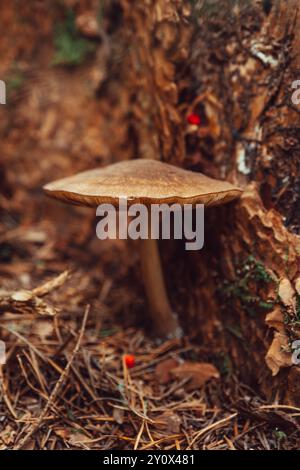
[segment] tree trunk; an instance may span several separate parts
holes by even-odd
[[[107,29],[114,24],[117,11],[120,21],[110,33],[111,46],[116,51],[123,51],[122,60],[114,69],[117,88],[113,80],[103,84],[99,93],[107,92],[113,99],[111,126],[119,125],[121,139],[113,143],[114,151],[126,158],[144,157],[161,159],[214,177],[227,179],[243,186],[245,190],[241,200],[228,206],[209,210],[206,214],[206,244],[201,253],[185,252],[181,243],[162,244],[163,256],[169,270],[171,296],[186,331],[201,343],[211,359],[217,361],[225,373],[236,372],[248,383],[257,385],[270,397],[274,396],[291,403],[300,403],[300,369],[292,363],[292,342],[299,337],[300,303],[300,142],[299,137],[300,107],[292,103],[292,82],[298,78],[300,43],[300,18],[297,14],[297,0],[237,2],[224,1],[142,0],[137,3],[126,0],[120,0],[107,7]],[[202,126],[188,125],[186,117],[192,112],[201,116]]]

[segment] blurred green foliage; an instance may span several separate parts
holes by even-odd
[[[82,37],[77,30],[75,22],[75,15],[72,10],[68,10],[64,21],[56,26],[54,32],[54,38],[55,54],[53,62],[54,65],[65,65],[74,66],[82,64],[95,49],[95,45],[90,41]]]

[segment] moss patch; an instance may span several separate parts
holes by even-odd
[[[265,300],[258,292],[269,284],[274,282],[274,280],[265,268],[263,264],[252,255],[250,255],[247,259],[240,263],[236,267],[236,280],[232,282],[226,281],[224,283],[221,292],[222,297],[227,303],[237,300],[245,311],[252,316],[256,316],[257,313],[263,311],[271,311],[274,307],[274,302],[271,300]]]
[[[65,21],[59,24],[55,27],[54,36],[55,56],[54,54],[53,65],[65,65],[74,66],[79,65],[85,61],[89,55],[95,51],[95,45],[90,41],[84,38],[78,33],[75,22],[75,16],[73,10],[68,10]]]

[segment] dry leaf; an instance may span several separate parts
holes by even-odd
[[[276,332],[272,343],[266,355],[265,359],[268,366],[271,371],[273,376],[277,375],[279,371],[282,367],[292,367],[292,355],[289,349],[289,344],[288,337],[282,333]]]
[[[68,441],[70,444],[74,445],[82,443],[88,443],[90,440],[90,438],[83,433],[81,432],[75,432],[77,433],[72,433]]]
[[[283,313],[282,312],[280,306],[276,306],[273,311],[269,312],[266,316],[265,321],[269,328],[273,328],[280,332],[284,333],[285,330]]]
[[[26,302],[32,299],[33,297],[33,295],[31,291],[23,290],[19,290],[21,291],[17,291],[11,295],[11,299],[17,302]]]
[[[181,419],[180,418],[177,414],[172,411],[167,410],[155,419],[155,423],[153,425],[154,428],[162,433],[167,435],[176,434],[180,432]]]
[[[113,412],[113,417],[118,424],[123,424],[124,420],[124,410],[119,408],[114,407]]]
[[[278,289],[278,294],[283,304],[287,307],[291,307],[295,308],[295,291],[291,284],[290,280],[288,278],[284,278],[280,280],[280,281]]]
[[[186,389],[189,390],[197,389],[201,387],[209,380],[213,378],[219,379],[220,375],[217,369],[212,364],[208,363],[195,363],[187,361],[179,365],[171,370],[172,376],[176,378],[181,380],[185,378],[190,378],[190,382],[187,384]]]
[[[300,296],[300,277],[298,277],[295,282],[295,287],[298,295]]]
[[[57,436],[65,440],[68,440],[70,437],[71,433],[70,429],[66,428],[54,428],[54,431]]]
[[[157,364],[157,365],[155,369],[155,373],[154,373],[157,380],[160,384],[165,384],[171,381],[172,378],[171,371],[174,368],[179,364],[177,360],[173,358],[169,358]]]
[[[5,445],[8,445],[14,442],[15,434],[16,436],[16,431],[9,425],[7,425],[1,432],[0,437],[1,435],[1,440],[3,441]]]

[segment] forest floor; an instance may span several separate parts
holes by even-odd
[[[95,262],[96,256],[78,244],[62,241],[53,242],[46,236],[47,224],[42,227],[19,227],[1,236],[3,256],[4,242],[7,249],[17,244],[19,254],[10,259],[8,250],[6,262],[1,263],[1,285],[0,306],[1,338],[6,342],[6,364],[1,367],[0,449],[24,448],[29,449],[203,449],[289,449],[299,447],[299,423],[300,409],[268,403],[253,390],[239,381],[234,372],[229,373],[225,363],[217,368],[206,364],[204,351],[186,337],[161,342],[144,330],[133,326],[141,315],[147,315],[142,293],[138,294],[128,287],[136,283],[133,267],[122,268],[122,247],[109,248],[102,256],[107,261],[98,266]],[[126,355],[134,355],[135,365],[127,364]]]

